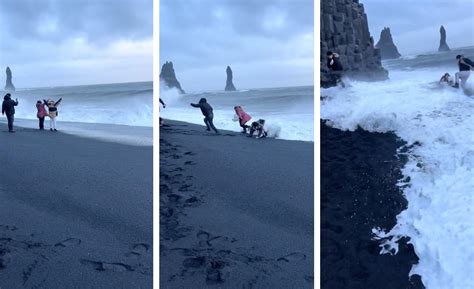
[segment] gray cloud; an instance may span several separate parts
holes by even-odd
[[[110,41],[117,38],[141,39],[152,35],[153,24],[152,0],[1,0],[0,5],[0,17],[2,25],[2,32],[9,36],[11,40],[20,39],[54,41],[77,37],[83,37],[92,42],[99,42]]]
[[[191,0],[160,0],[160,63],[169,60],[174,62],[179,78],[185,89],[222,89],[221,79],[227,65],[234,67],[234,75],[238,86],[242,88],[267,86],[311,84],[313,72],[313,2],[309,0],[209,0],[205,1]],[[249,77],[260,76],[261,81]],[[273,80],[267,78],[268,75],[274,75]],[[200,78],[200,84],[192,80]]]
[[[2,67],[8,65],[12,66],[20,87],[40,85],[55,85],[82,84],[134,80],[151,80],[152,54],[151,44],[153,32],[153,0],[0,0],[0,63]],[[134,52],[133,48],[150,50],[146,52]],[[139,72],[127,78],[127,71]],[[138,63],[139,69],[132,67]],[[103,73],[96,74],[97,69]],[[132,57],[126,55],[127,50]]]

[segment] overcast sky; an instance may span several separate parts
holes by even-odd
[[[385,27],[390,27],[394,42],[402,55],[415,54],[421,52],[438,51],[440,37],[439,30],[443,24],[447,32],[447,43],[451,48],[469,46],[474,45],[474,0],[399,0],[395,1],[391,0],[361,0],[365,7],[366,12],[368,16],[370,32],[376,43],[379,39],[381,30]]]
[[[3,88],[5,76],[5,68],[8,64],[13,71],[14,83],[17,87],[34,87],[141,81],[152,81],[152,47],[153,25],[152,0],[0,0],[0,84]]]
[[[226,78],[225,68],[228,64],[233,68],[234,82],[237,89],[251,88],[313,85],[313,0],[160,0],[160,66],[166,61],[173,61],[178,80],[185,91],[209,90],[224,90]]]

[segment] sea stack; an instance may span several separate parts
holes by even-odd
[[[8,66],[6,69],[6,80],[5,91],[15,91],[15,87],[12,82],[12,73],[10,68]]]
[[[450,49],[446,41],[446,31],[443,25],[442,27],[441,25],[440,30],[440,45],[438,51],[442,52],[443,51],[450,51]]]
[[[398,50],[395,44],[394,44],[390,30],[390,28],[386,27],[381,31],[379,42],[374,47],[380,49],[381,58],[382,60],[387,59],[396,59],[400,57],[401,55],[398,51]]]
[[[160,74],[160,81],[163,81],[164,85],[169,88],[176,88],[181,94],[185,93],[176,77],[172,62],[170,61],[163,64]]]
[[[227,77],[225,89],[225,91],[235,91],[236,89],[234,85],[232,80],[233,78],[233,74],[231,69],[228,65],[226,69]]]
[[[359,3],[359,0],[325,0],[321,2],[320,44],[321,48],[320,63],[321,78],[320,87],[328,87],[336,85],[336,81],[332,78],[329,70],[327,67],[327,52],[331,51],[339,54],[344,73],[348,77],[361,80],[373,81],[376,80],[384,80],[388,78],[388,71],[383,68],[381,62],[380,50],[374,47],[374,41],[369,32],[367,15],[365,13],[363,4]]]

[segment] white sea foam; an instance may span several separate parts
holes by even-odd
[[[65,121],[61,121],[57,123],[58,130],[62,133],[83,137],[97,139],[102,141],[137,146],[153,146],[153,135],[151,127],[136,127],[121,125],[90,123],[80,123]],[[15,126],[20,127],[34,129],[38,129],[38,120],[22,119],[15,118]],[[41,132],[47,135],[53,133],[48,131],[49,124],[49,120],[45,119],[45,131]],[[6,124],[6,119],[0,119],[0,123]]]
[[[144,126],[151,127],[153,124],[153,94],[151,81],[142,83],[131,83],[65,87],[43,88],[20,89],[12,94],[13,99],[18,98],[20,103],[16,108],[16,112],[15,117],[26,119],[36,119],[36,101],[50,98],[56,100],[62,97],[63,99],[58,109],[59,113],[58,117],[58,121],[64,121],[88,123],[117,124],[136,126]]]
[[[242,106],[252,117],[252,120],[265,119],[268,126],[271,128],[272,134],[282,139],[293,140],[313,141],[314,137],[313,132],[313,87],[298,87],[294,88],[284,88],[249,90],[243,90],[230,93],[222,92],[209,92],[191,93],[180,95],[175,89],[161,91],[160,97],[166,104],[166,108],[160,108],[160,116],[164,118],[189,122],[197,124],[204,125],[203,117],[199,109],[190,106],[191,102],[196,103],[202,98],[206,98],[213,107],[214,111],[214,123],[217,128],[234,131],[240,131],[241,129],[237,122],[233,121],[235,113],[233,108],[238,105]]]
[[[397,216],[397,225],[393,228],[374,228],[374,236],[382,241],[381,246],[388,245],[381,253],[393,253],[397,251],[397,241],[404,236],[410,237],[420,262],[412,267],[411,274],[420,274],[427,289],[442,289],[451,288],[461,289],[474,288],[474,99],[464,95],[462,91],[447,87],[441,89],[435,83],[447,68],[431,68],[408,71],[390,71],[390,80],[374,83],[352,82],[347,89],[333,88],[322,90],[321,94],[328,97],[321,103],[321,118],[329,120],[332,126],[345,130],[354,130],[359,126],[369,131],[378,132],[393,131],[409,144],[420,143],[411,149],[408,162],[402,170],[403,175],[409,178],[409,186],[403,186],[404,195],[408,202],[408,208]]]

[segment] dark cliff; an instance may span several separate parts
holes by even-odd
[[[12,82],[12,73],[10,68],[8,66],[6,69],[6,81],[5,90],[8,91],[15,91],[15,87]]]
[[[438,49],[438,51],[450,51],[450,49],[446,41],[446,31],[443,25],[442,27],[441,25],[440,30],[440,45]]]
[[[380,38],[378,42],[375,46],[376,48],[380,50],[381,58],[382,59],[395,59],[400,57],[401,55],[393,41],[392,34],[391,36],[390,28],[386,27],[381,31],[381,33]]]
[[[230,66],[227,66],[226,70],[227,78],[226,82],[225,91],[235,91],[236,89],[234,85],[232,79],[233,81],[233,74],[231,69]]]
[[[381,66],[381,58],[379,50],[374,47],[374,41],[369,32],[367,15],[365,13],[363,4],[359,3],[359,0],[321,0],[321,37],[320,41],[321,49],[320,61],[321,81],[320,86],[325,87],[336,85],[331,79],[329,71],[326,65],[327,61],[326,52],[331,51],[335,52],[340,55],[340,59],[345,75],[352,78],[371,81],[378,80],[383,80],[388,78],[388,72]]]
[[[180,93],[184,94],[185,92],[181,87],[180,83],[179,82],[176,77],[172,62],[166,62],[162,67],[160,74],[160,81],[161,81],[169,88],[174,88],[178,89]]]

